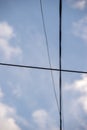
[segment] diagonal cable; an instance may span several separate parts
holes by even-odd
[[[40,6],[42,18],[43,28],[44,33],[46,42],[47,51],[49,64],[50,66],[50,68],[52,68],[50,55],[49,51],[48,40],[47,36],[45,23],[44,18],[43,9],[42,4],[42,0],[40,0]],[[56,91],[55,80],[54,82],[53,71],[51,70],[50,69],[52,81],[53,85],[53,89],[55,98],[57,104],[58,114],[59,112],[59,105],[57,96]]]

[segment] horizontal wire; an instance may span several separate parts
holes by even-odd
[[[4,63],[0,63],[0,66],[7,66],[12,67],[25,68],[35,69],[40,70],[49,70],[47,71],[51,70],[56,71],[60,71],[60,69],[54,68],[50,68],[38,66],[30,66],[26,65],[14,64]],[[73,70],[61,69],[62,72],[74,73],[78,73],[87,74],[87,71],[85,71]]]
[[[83,71],[75,70],[69,70],[63,69],[60,71],[65,72],[74,73],[78,73],[87,74],[87,71]],[[57,69],[57,71],[58,71],[58,70]]]
[[[26,65],[14,64],[4,63],[0,63],[0,66],[8,66],[13,67],[26,68],[34,69],[43,70],[48,70],[59,71],[59,69],[54,68],[50,68],[38,66],[30,66]]]

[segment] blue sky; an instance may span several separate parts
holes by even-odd
[[[17,68],[1,66],[0,69],[0,129],[3,130],[55,130],[59,130],[59,117],[55,99],[53,91],[52,81],[50,71],[26,69],[22,68]],[[22,1],[14,0],[0,0],[0,62],[28,65],[38,66],[49,67],[48,57],[42,23],[40,8],[40,4],[39,0],[20,0]],[[63,11],[62,32],[63,36],[62,41],[62,69],[68,69],[83,70],[87,71],[87,62],[86,57],[87,53],[86,49],[87,49],[87,0],[63,0]],[[78,130],[87,129],[87,102],[87,75],[67,73],[63,72],[62,75],[63,81],[62,85],[63,93],[63,107],[64,125],[65,129],[70,130]],[[58,48],[59,41],[58,36],[58,25],[59,27],[58,18],[59,14],[58,9],[58,0],[42,0],[43,4],[43,9],[47,33],[48,37],[49,47],[50,54],[52,67],[57,68],[59,67],[58,59],[59,55]],[[58,95],[59,89],[58,76],[59,76],[58,72],[53,72],[57,95]]]

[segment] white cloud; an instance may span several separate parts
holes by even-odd
[[[84,94],[87,94],[87,76],[86,75],[82,75],[82,78],[80,80],[76,80],[73,84],[73,88],[77,91],[78,91]]]
[[[71,89],[71,88],[76,91],[79,92],[81,92],[83,94],[87,94],[87,76],[86,75],[82,75],[81,78],[82,79],[77,80],[72,84],[68,84],[66,85],[67,89]]]
[[[80,97],[78,101],[82,106],[85,112],[87,113],[87,96],[85,95],[86,96],[82,96],[81,99]]]
[[[10,26],[9,25],[7,22],[4,22],[0,23],[0,37],[8,39],[11,39],[14,35],[13,28]]]
[[[86,4],[86,0],[77,0],[79,1],[75,1],[73,5],[73,7],[81,10],[85,8]]]
[[[4,92],[3,94],[1,87],[0,90],[0,98],[3,98],[4,96]]]
[[[79,104],[82,105],[82,106],[86,112],[87,114],[87,75],[83,75],[80,77],[82,78],[75,81],[71,84],[66,84],[65,89],[66,91],[70,91],[70,89],[73,93],[73,90],[75,94],[76,92],[78,96],[77,96],[76,100],[75,97],[72,97],[72,100],[75,100],[75,102],[79,108]],[[80,95],[78,95],[78,94],[79,94]]]
[[[76,91],[81,93],[81,96],[77,99],[78,103],[80,103],[87,114],[87,75],[82,75],[82,78],[81,79],[74,82],[72,86],[74,89]]]
[[[72,7],[76,9],[83,10],[87,5],[87,1],[85,0],[68,0],[68,1]]]
[[[73,32],[75,36],[76,34],[76,36],[81,38],[82,39],[86,42],[87,42],[87,17],[85,17],[81,19],[76,22],[73,23]]]
[[[66,83],[66,84],[64,88],[64,95],[65,93],[63,100],[64,100],[63,103],[65,102],[64,107],[65,108],[64,112],[65,112],[64,114],[66,118],[65,119],[66,121],[71,123],[73,120],[73,124],[71,125],[75,126],[73,125],[78,125],[74,127],[77,127],[78,129],[83,128],[85,130],[87,129],[86,116],[85,116],[87,113],[87,75],[81,75],[80,79],[78,79],[69,84],[70,83]],[[68,111],[65,111],[66,110]]]
[[[15,110],[12,108],[2,103],[0,103],[0,130],[21,130],[17,124],[16,123],[15,119],[13,117],[14,113],[15,115]]]
[[[21,48],[17,46],[15,47],[10,44],[10,39],[14,38],[12,37],[15,36],[13,29],[8,23],[4,22],[3,22],[1,23],[0,24],[0,49],[1,55],[3,55],[5,60],[10,60],[12,58],[19,56],[21,56],[22,52]]]
[[[42,130],[40,129],[45,130],[49,130],[47,129],[54,130],[58,130],[58,127],[57,129],[56,125],[53,120],[49,115],[48,112],[44,111],[46,110],[41,109],[40,110],[36,110],[32,115],[34,122],[37,124],[38,128],[38,129]]]
[[[17,115],[16,112],[17,111],[13,108],[0,101],[0,130],[7,130],[5,129],[10,130],[21,130],[21,129],[16,122],[16,121],[21,124],[28,128],[30,128],[30,125],[28,121],[22,117]],[[0,97],[2,100],[4,96],[4,92],[3,94],[1,87],[0,90]]]
[[[44,128],[44,126],[46,126],[47,121],[49,117],[48,116],[47,112],[43,110],[38,110],[34,112],[33,115],[34,120],[40,127]]]
[[[8,43],[9,42],[4,39],[0,39],[0,49],[3,53],[4,56],[6,60],[10,60],[11,58],[16,56],[21,55],[22,52],[20,48],[18,47],[13,47]]]
[[[87,94],[87,75],[83,74],[82,76],[81,74],[81,78],[77,80],[76,80],[71,84],[65,83],[65,87],[64,87],[66,91],[71,90],[71,89],[77,92],[79,92],[83,94],[83,95]]]

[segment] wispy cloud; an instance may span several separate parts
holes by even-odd
[[[87,112],[87,96],[85,95],[86,96],[82,96],[78,101],[82,106],[86,114]]]
[[[80,92],[84,94],[87,94],[87,76],[86,75],[82,75],[82,78],[81,79],[74,82],[74,86],[75,90]]]
[[[85,8],[87,5],[87,1],[85,0],[67,0],[72,8],[73,8],[81,10],[85,9]]]
[[[5,129],[10,130],[21,130],[20,126],[16,123],[19,123],[26,127],[26,128],[30,128],[30,125],[28,121],[22,117],[17,114],[16,109],[10,106],[5,103],[3,103],[3,102],[4,98],[4,94],[1,88],[0,89],[0,99],[3,99],[3,100],[0,100],[0,114],[1,112],[0,117],[0,130],[7,130]]]
[[[66,90],[72,89],[76,91],[77,92],[81,92],[83,94],[87,94],[87,76],[86,75],[82,75],[81,77],[82,78],[75,81],[71,84],[66,84],[65,87]]]
[[[7,130],[5,129],[10,130],[20,130],[22,129],[18,126],[14,117],[16,116],[16,112],[15,109],[14,109],[11,107],[7,105],[1,101],[0,102],[0,130]],[[1,88],[0,89],[0,98],[4,99],[2,98],[4,98],[4,94]]]
[[[81,94],[78,99],[78,101],[77,99],[78,103],[80,103],[87,114],[87,75],[82,75],[81,79],[77,80],[71,85],[74,90],[80,93],[81,93]]]
[[[38,128],[38,129],[42,130],[40,129],[45,130],[49,130],[47,129],[54,130],[58,130],[58,128],[52,119],[48,112],[43,109],[39,109],[41,110],[37,110],[33,112],[32,116],[35,123],[37,124]]]
[[[15,119],[11,116],[15,114],[15,110],[12,108],[2,103],[0,103],[0,114],[1,112],[0,117],[0,129],[3,130],[7,130],[5,129],[12,130],[21,130],[19,126],[17,125]]]
[[[13,29],[7,22],[3,22],[1,23],[0,24],[0,37],[8,39],[10,39],[14,36],[15,36]]]
[[[79,127],[84,129],[85,130],[87,129],[87,127],[85,117],[87,116],[85,116],[87,113],[87,75],[82,75],[80,79],[75,80],[74,82],[70,84],[66,84],[65,87],[65,91],[66,95],[68,95],[66,99],[63,100],[66,102],[66,105],[64,105],[68,110],[66,118],[67,121],[71,121],[71,123],[73,119],[73,123],[74,125],[76,121],[78,123],[76,124],[78,128],[79,128]],[[70,96],[69,94],[70,92]],[[69,109],[68,107],[69,105]],[[80,125],[77,125],[78,124]]]
[[[1,55],[4,56],[5,61],[6,60],[12,60],[10,59],[21,55],[22,53],[22,51],[20,47],[16,46],[16,47],[10,44],[10,41],[15,35],[13,28],[7,23],[6,22],[2,22],[1,24],[0,22],[0,47]]]
[[[76,22],[73,23],[73,31],[74,35],[82,39],[86,42],[87,42],[87,17],[85,15],[85,17],[81,19]]]
[[[3,98],[4,96],[4,94],[1,88],[0,89],[0,98]]]

